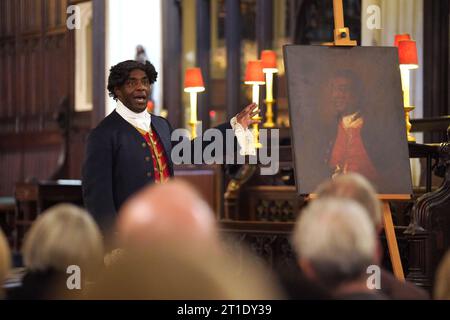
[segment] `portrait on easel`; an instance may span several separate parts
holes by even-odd
[[[367,134],[370,130],[369,126],[371,122],[366,115],[369,112],[363,107],[364,93],[364,87],[362,81],[356,73],[348,69],[336,71],[326,83],[323,92],[330,92],[322,96],[324,99],[318,106],[321,112],[320,118],[325,122],[325,128],[329,128],[333,130],[325,130],[324,133],[329,134],[325,158],[330,170],[331,177],[350,172],[357,172],[365,176],[372,181],[376,181],[380,175],[373,163],[370,153],[371,149],[365,143]]]
[[[296,175],[297,188],[300,194],[311,194],[322,181],[340,174],[355,172],[362,174],[374,184],[379,194],[412,194],[411,177],[402,98],[402,93],[397,53],[394,48],[371,48],[359,47],[345,48],[317,46],[286,46],[284,52],[287,77],[291,132]]]

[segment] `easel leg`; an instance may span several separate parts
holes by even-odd
[[[388,201],[383,201],[383,218],[385,233],[387,241],[390,257],[393,269],[393,272],[397,279],[404,281],[404,274],[399,252],[397,241],[390,208]]]

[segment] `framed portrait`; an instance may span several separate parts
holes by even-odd
[[[337,47],[288,45],[284,47],[284,56],[288,87],[288,96],[293,154],[295,165],[295,175],[298,194],[311,194],[321,182],[340,174],[355,172],[362,174],[374,184],[379,194],[399,194],[406,195],[412,193],[411,175],[399,65],[397,48],[391,47]]]

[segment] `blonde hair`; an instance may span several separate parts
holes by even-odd
[[[440,263],[436,273],[434,291],[434,299],[439,300],[450,300],[450,249],[444,257]]]
[[[9,246],[7,241],[1,229],[0,230],[0,283],[3,283],[10,270],[11,266],[11,254]],[[2,290],[2,287],[0,287],[0,294]]]
[[[325,182],[320,185],[315,192],[319,198],[328,197],[336,197],[354,200],[364,207],[367,211],[371,220],[376,228],[381,227],[382,220],[381,207],[380,202],[377,197],[375,189],[369,181],[363,176],[357,173],[349,173],[347,174],[340,175],[333,179]]]
[[[35,222],[25,237],[23,248],[24,265],[31,271],[45,271],[51,269],[55,271],[66,272],[68,266],[73,265],[77,265],[90,271],[90,267],[96,267],[101,264],[103,255],[103,246],[100,232],[96,224],[92,218],[85,210],[70,204],[59,204],[45,211]]]

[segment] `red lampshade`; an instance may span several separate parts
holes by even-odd
[[[199,68],[187,68],[185,74],[184,91],[187,92],[201,92],[205,90],[204,84],[202,76],[201,69]]]
[[[399,48],[398,46],[399,53],[399,57],[400,65],[407,65],[411,68],[417,68],[418,66],[418,56],[417,51],[416,42],[412,40],[402,40],[404,41],[399,41]]]
[[[395,36],[394,45],[396,47],[400,46],[399,45],[399,42],[405,40],[411,40],[411,38],[409,34],[398,34]]]
[[[263,71],[263,65],[261,60],[256,60],[252,61],[249,61],[247,65],[245,77],[245,84],[253,84],[264,85],[265,83],[265,79]]]
[[[269,50],[265,50],[261,52],[261,58],[263,66],[263,72],[278,72],[277,65],[277,56],[275,51]]]

